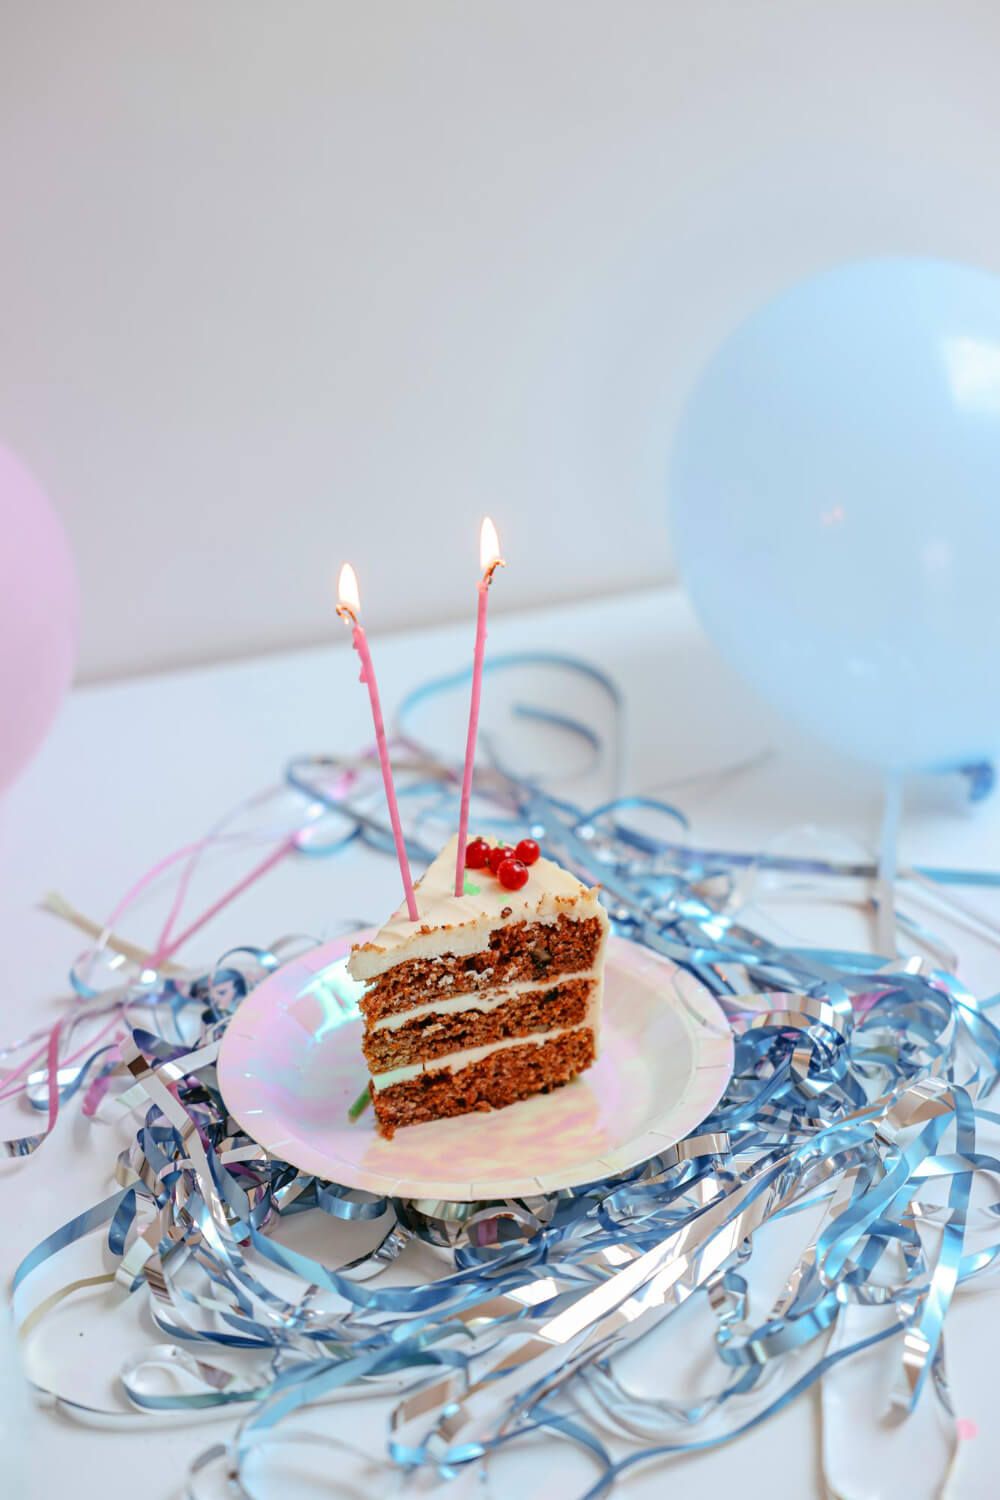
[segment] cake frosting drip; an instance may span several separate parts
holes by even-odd
[[[452,837],[415,886],[419,920],[412,922],[403,904],[373,938],[353,951],[347,970],[359,982],[372,979],[406,959],[431,957],[446,953],[458,955],[476,953],[486,945],[484,935],[511,922],[555,922],[561,914],[580,919],[596,915],[604,917],[596,889],[588,888],[557,864],[541,857],[530,867],[527,883],[518,891],[507,890],[488,870],[466,871],[466,893],[456,897],[454,890],[457,837]]]

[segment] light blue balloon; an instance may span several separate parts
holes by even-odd
[[[1000,278],[956,263],[891,259],[845,265],[799,283],[754,314],[718,349],[682,415],[671,467],[671,527],[681,572],[700,619],[720,650],[773,705],[807,729],[848,753],[885,767],[950,767],[988,758],[1000,749]]]

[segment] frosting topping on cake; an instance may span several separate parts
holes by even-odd
[[[509,923],[557,921],[560,915],[581,919],[601,912],[597,888],[588,888],[563,868],[541,856],[528,869],[527,883],[515,891],[505,888],[489,870],[467,870],[464,895],[456,897],[454,890],[457,837],[452,837],[415,886],[420,921],[411,921],[403,903],[371,941],[356,947],[347,966],[351,976],[360,981],[371,979],[407,959],[477,952],[484,947],[484,934]]]

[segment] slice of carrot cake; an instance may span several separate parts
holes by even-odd
[[[596,1060],[608,918],[598,899],[598,888],[588,888],[554,862],[541,857],[534,841],[525,838],[514,849],[478,838],[468,845],[463,896],[454,894],[457,839],[451,839],[415,887],[420,920],[409,921],[404,905],[371,940],[353,948],[348,973],[368,986],[359,1003],[365,1019],[363,1049],[371,1075],[370,1092],[380,1132],[389,1137],[401,1126],[504,1106],[567,1083]]]

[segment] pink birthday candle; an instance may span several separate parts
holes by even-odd
[[[338,584],[337,614],[352,625],[352,640],[361,664],[360,679],[368,688],[378,753],[391,826],[410,920],[419,921],[419,915],[408,862],[398,809],[376,679],[365,633],[359,621],[360,601],[356,576],[350,564],[345,563],[341,569]]]
[[[482,522],[480,537],[480,564],[482,576],[478,585],[477,625],[475,643],[467,740],[461,797],[456,866],[455,895],[462,896],[464,889],[466,848],[468,836],[468,824],[478,726],[487,625],[488,593],[495,569],[505,565],[500,553],[499,540],[495,526],[488,516]]]

